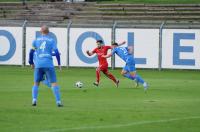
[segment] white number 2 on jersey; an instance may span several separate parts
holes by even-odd
[[[40,48],[44,53],[44,51],[46,47],[46,41],[43,41],[40,46]]]
[[[124,55],[128,55],[128,51],[123,47],[121,47],[119,48],[123,51]]]

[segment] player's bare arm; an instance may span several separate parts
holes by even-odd
[[[124,41],[120,43],[119,42],[118,46],[124,45],[126,42],[127,41]]]

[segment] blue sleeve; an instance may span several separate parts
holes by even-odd
[[[31,49],[29,53],[29,63],[30,65],[34,64],[33,60],[33,56],[35,51],[34,49]]]
[[[59,66],[60,64],[60,54],[57,48],[56,50],[55,48],[54,52],[54,56],[55,54],[58,64]]]
[[[56,50],[57,49],[57,45],[53,39],[52,40],[53,46],[53,50]]]
[[[111,53],[113,56],[115,54],[116,50],[116,48],[114,48]]]

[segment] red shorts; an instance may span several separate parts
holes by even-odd
[[[102,71],[103,72],[107,72],[108,70],[108,64],[103,64],[99,65],[100,66],[96,69]]]

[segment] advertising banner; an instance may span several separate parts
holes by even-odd
[[[119,43],[126,41],[126,44],[122,46],[130,46],[133,48],[135,61],[137,69],[138,68],[158,68],[159,60],[159,30],[157,29],[125,29],[121,28],[123,29],[116,29],[116,35],[115,33],[116,42]],[[125,62],[116,55],[115,62],[115,66],[118,67],[123,67],[125,63]]]
[[[179,69],[200,69],[200,30],[190,29],[165,29],[163,30],[162,49],[162,68]]]
[[[22,32],[22,27],[0,27],[0,64],[11,65],[22,65]]]

